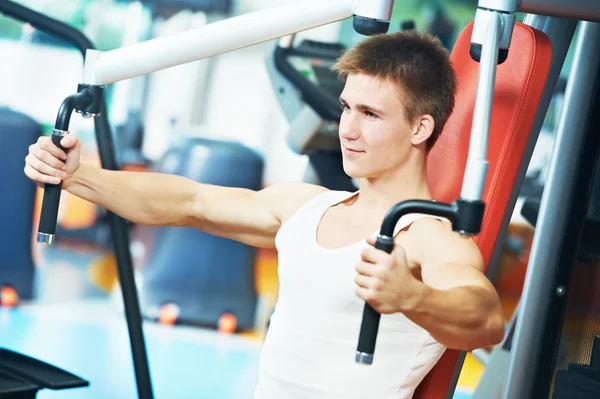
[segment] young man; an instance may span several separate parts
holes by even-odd
[[[425,34],[407,31],[369,38],[347,52],[334,67],[346,82],[340,101],[343,111],[339,131],[345,173],[360,180],[360,190],[355,193],[330,191],[322,187],[302,183],[274,185],[258,192],[199,184],[182,177],[148,173],[114,172],[79,164],[79,140],[71,133],[61,141],[68,153],[62,152],[45,136],[29,149],[24,173],[38,184],[63,182],[64,189],[139,224],[189,226],[259,247],[276,247],[279,254],[279,298],[262,351],[256,399],[332,399],[345,398],[394,399],[411,397],[418,385],[447,348],[468,350],[498,343],[504,335],[503,315],[496,291],[483,274],[483,260],[473,240],[458,236],[445,221],[425,215],[407,215],[398,222],[395,252],[389,255],[372,247],[385,214],[396,203],[410,199],[432,200],[426,177],[426,157],[452,111],[456,88],[456,78],[447,52],[437,39]],[[372,366],[360,366],[353,362],[365,299],[382,315],[374,361]]]

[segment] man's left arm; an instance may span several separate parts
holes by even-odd
[[[452,231],[448,223],[442,223],[431,218],[424,218],[415,222],[399,241],[404,245],[397,245],[392,256],[371,247],[363,252],[363,260],[357,267],[358,294],[381,313],[401,313],[425,329],[441,344],[451,349],[470,350],[500,343],[504,335],[504,316],[497,292],[483,273],[484,263],[478,248],[472,239],[463,237]]]

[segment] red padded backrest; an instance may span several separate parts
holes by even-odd
[[[475,239],[481,251],[487,267],[504,218],[515,179],[517,175],[547,76],[551,60],[551,42],[544,33],[517,22],[514,30],[508,59],[497,68],[495,90],[488,149],[489,166],[483,199],[487,203],[481,232]],[[470,58],[469,51],[473,21],[462,32],[453,49],[451,57],[458,79],[458,89],[455,108],[436,144],[429,155],[427,169],[430,186],[435,200],[450,203],[459,197],[468,154],[479,67],[477,63]],[[414,397],[420,399],[441,399],[445,397],[457,364],[460,351],[447,350],[439,362],[419,385]]]

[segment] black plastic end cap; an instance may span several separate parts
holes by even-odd
[[[482,45],[474,43],[470,43],[470,55],[473,60],[480,63],[482,50]],[[507,49],[499,49],[498,58],[497,64],[499,65],[505,62],[508,57],[509,50]]]
[[[355,15],[353,19],[353,24],[354,30],[358,33],[366,36],[370,36],[387,33],[389,29],[390,23],[389,21],[381,21],[373,19],[363,17]]]
[[[456,219],[453,225],[453,230],[465,235],[476,235],[480,233],[485,209],[485,203],[479,200],[477,201],[467,200],[460,198],[456,200],[457,210]]]
[[[102,104],[104,93],[104,87],[98,85],[78,84],[78,94],[87,91],[92,97],[92,102],[87,105],[76,105],[75,111],[79,113],[83,113],[93,115],[97,115],[101,113]]]
[[[377,238],[375,246],[375,248],[382,250],[389,254],[393,253],[394,245],[394,238],[392,237],[385,236],[380,234]]]

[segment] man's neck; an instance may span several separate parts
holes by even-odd
[[[382,212],[386,212],[397,203],[407,200],[419,199],[426,200],[431,200],[432,196],[428,185],[426,173],[426,166],[424,162],[416,162],[412,163],[407,163],[395,173],[375,179],[361,179],[360,184],[360,192],[355,205],[361,208],[375,210]]]

